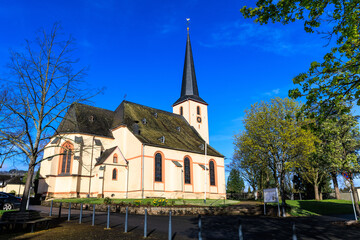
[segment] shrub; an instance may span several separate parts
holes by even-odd
[[[134,203],[135,206],[140,206],[141,204],[141,200],[135,200]]]
[[[16,195],[16,191],[15,190],[11,190],[9,193],[9,194]]]
[[[108,205],[112,204],[112,199],[109,198],[109,197],[105,197],[107,198],[104,198],[104,204]]]
[[[153,202],[153,206],[166,206],[168,202],[168,200],[164,199],[154,199]]]

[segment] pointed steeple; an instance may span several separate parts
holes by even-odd
[[[203,103],[207,105],[207,104],[204,100],[200,98],[196,79],[194,64],[192,51],[191,46],[189,31],[189,28],[187,28],[187,38],[185,56],[184,67],[183,72],[182,85],[180,98],[173,104],[173,106],[190,99],[199,102]]]

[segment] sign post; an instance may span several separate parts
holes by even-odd
[[[264,189],[264,215],[266,215],[266,203],[276,203],[277,201],[278,207],[278,215],[280,218],[280,208],[279,204],[278,189],[276,188],[273,188],[269,189]]]
[[[342,175],[345,179],[346,180],[350,183],[350,189],[349,191],[351,195],[352,202],[354,214],[355,220],[357,220],[357,216],[355,208],[354,200],[353,191],[352,193],[352,188],[349,175],[347,172],[342,172]],[[351,176],[351,173],[350,174]]]

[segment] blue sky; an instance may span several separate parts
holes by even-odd
[[[307,70],[313,60],[319,60],[328,49],[322,37],[304,32],[302,22],[284,26],[280,24],[258,25],[250,19],[244,19],[238,10],[245,4],[251,5],[254,1],[221,1],[205,0],[141,1],[137,0],[119,1],[112,0],[84,1],[73,0],[69,1],[0,1],[0,73],[6,73],[6,64],[9,58],[9,49],[22,50],[26,39],[33,40],[37,31],[42,28],[49,29],[55,21],[61,22],[64,34],[70,34],[76,39],[77,53],[81,65],[89,67],[86,79],[90,86],[97,88],[105,87],[104,93],[97,96],[93,99],[95,106],[113,110],[119,105],[126,95],[127,100],[172,112],[171,106],[178,98],[180,93],[186,38],[186,17],[191,18],[190,33],[200,96],[209,103],[209,118],[210,144],[230,160],[233,152],[233,136],[243,129],[242,120],[245,111],[251,104],[277,96],[286,97],[289,89],[293,87],[292,78],[299,73]],[[13,168],[15,164],[7,163],[7,169]],[[15,167],[24,168],[17,163]]]

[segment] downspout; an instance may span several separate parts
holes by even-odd
[[[91,178],[92,174],[92,171],[93,159],[94,143],[95,135],[92,140],[92,145],[91,160],[90,170],[89,183],[89,188],[88,197],[92,196],[91,195],[91,184],[92,176]]]
[[[142,178],[141,176],[142,182],[142,197],[144,200],[144,154],[145,156],[144,151],[145,145],[143,142],[142,147]]]
[[[127,184],[126,189],[126,199],[128,199],[128,194],[129,180],[129,162],[127,162],[127,182],[126,186]]]
[[[104,166],[103,175],[102,189],[102,198],[104,198],[104,184],[105,176],[106,166]]]
[[[205,151],[204,166],[204,177],[205,175],[204,184],[204,202],[206,205],[206,197],[207,191],[206,193],[207,181],[206,167],[207,151],[207,144],[205,140]]]

